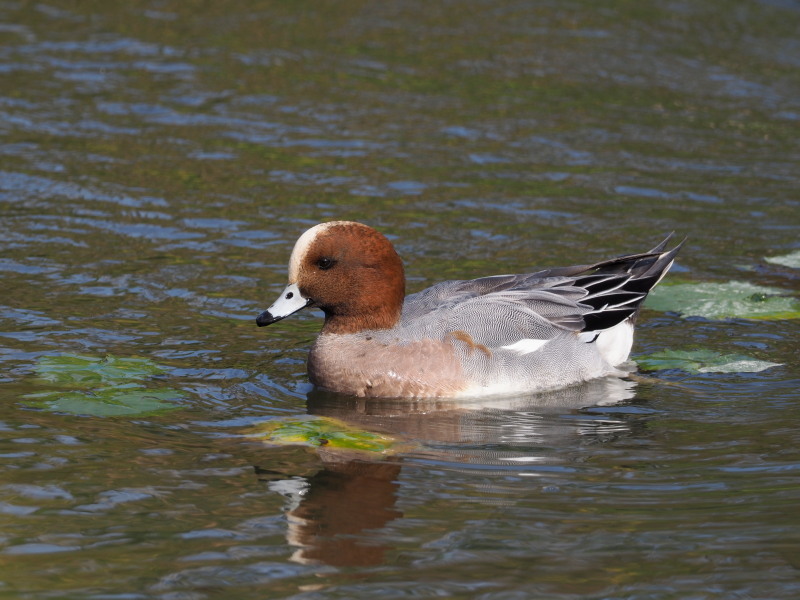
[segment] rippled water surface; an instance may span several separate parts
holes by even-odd
[[[800,219],[800,4],[792,0],[725,2],[269,2],[11,2],[0,5],[0,597],[113,599],[320,598],[797,599],[800,595],[800,327],[790,311],[766,318],[691,316],[689,309],[642,311],[633,354],[642,358],[664,350],[740,357],[733,367],[694,369],[673,364],[623,380],[602,380],[551,394],[479,402],[363,401],[312,391],[305,374],[305,356],[321,322],[313,311],[259,331],[254,320],[283,288],[291,244],[307,226],[329,219],[359,219],[387,233],[404,259],[411,292],[440,280],[587,262],[650,248],[669,230],[689,238],[669,282],[757,285],[751,303],[797,296]],[[378,452],[264,443],[252,431],[262,423],[336,423],[382,441]]]

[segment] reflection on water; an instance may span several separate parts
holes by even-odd
[[[287,514],[288,518],[287,543],[299,549],[292,554],[292,560],[303,563],[322,563],[333,566],[357,566],[378,565],[383,563],[387,545],[377,536],[371,538],[368,532],[378,530],[392,520],[403,516],[395,507],[401,465],[394,462],[368,462],[361,460],[344,460],[335,456],[323,456],[324,468],[306,479],[296,478],[270,481],[269,488],[287,497]]]
[[[322,447],[317,450],[322,467],[312,475],[285,477],[286,473],[255,467],[261,478],[269,482],[269,488],[287,498],[287,542],[297,549],[291,559],[303,563],[322,563],[332,566],[361,566],[381,564],[388,548],[375,532],[403,514],[395,505],[399,486],[398,480],[404,464],[428,462],[451,469],[471,465],[483,470],[490,466],[510,473],[533,476],[542,471],[570,469],[556,449],[573,447],[576,438],[591,438],[600,441],[631,432],[625,420],[602,414],[582,413],[577,409],[618,405],[635,397],[635,382],[614,377],[607,377],[564,389],[522,397],[443,400],[366,399],[343,396],[315,389],[308,394],[307,408],[310,414],[336,418],[362,430],[386,434],[404,442],[405,452],[387,458],[362,452]]]
[[[528,447],[569,436],[598,434],[598,423],[560,419],[567,411],[586,407],[614,405],[634,398],[636,385],[634,381],[612,377],[606,377],[568,388],[526,396],[486,399],[442,400],[365,399],[340,396],[327,392],[315,390],[308,394],[307,410],[311,414],[334,417],[363,429],[387,434],[416,442],[423,447],[449,449],[459,453],[471,445],[479,446],[487,444],[513,452],[515,447]],[[493,456],[479,453],[473,457],[475,462],[484,464],[503,461],[502,454],[499,450]],[[470,462],[467,456],[463,454],[463,461]]]

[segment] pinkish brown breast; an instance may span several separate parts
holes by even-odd
[[[311,382],[318,387],[340,393],[362,397],[455,397],[469,385],[453,345],[446,341],[427,339],[401,344],[388,342],[364,334],[354,335],[320,334],[309,354],[308,371]]]

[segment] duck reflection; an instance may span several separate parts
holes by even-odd
[[[353,398],[316,390],[308,394],[307,407],[309,414],[335,418],[363,430],[389,435],[406,443],[407,452],[382,460],[371,461],[362,453],[320,447],[318,452],[322,467],[312,475],[271,480],[270,488],[286,496],[288,523],[287,540],[296,550],[291,559],[304,563],[321,563],[333,566],[363,566],[381,564],[388,549],[383,537],[370,533],[403,516],[396,507],[398,479],[404,460],[433,459],[450,463],[467,463],[519,469],[533,468],[545,461],[552,463],[565,460],[558,452],[548,451],[555,446],[569,448],[588,437],[595,440],[629,431],[626,421],[611,417],[601,409],[596,413],[575,410],[581,408],[614,405],[633,398],[635,382],[607,377],[570,388],[532,396],[486,400],[409,400]]]
[[[391,462],[369,462],[357,460],[343,460],[336,456],[323,456],[324,468],[307,478],[271,481],[270,488],[289,498],[287,542],[296,549],[291,560],[302,563],[322,563],[332,566],[369,566],[383,563],[387,545],[373,542],[369,536],[361,535],[366,531],[379,529],[403,514],[395,508],[400,463]]]
[[[507,445],[521,449],[530,447],[532,442],[563,441],[576,435],[596,435],[615,430],[627,430],[625,422],[609,418],[601,412],[594,418],[574,419],[576,409],[617,405],[634,397],[636,382],[609,376],[591,381],[581,385],[534,395],[487,399],[441,400],[375,399],[357,398],[316,390],[307,395],[307,409],[309,414],[336,418],[360,429],[385,434],[405,440],[413,440],[418,445],[441,448],[447,455],[460,445]],[[490,455],[480,453],[475,458],[480,462],[491,461]]]

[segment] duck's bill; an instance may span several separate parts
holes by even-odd
[[[302,296],[296,284],[289,284],[283,291],[277,300],[264,312],[257,317],[256,322],[259,327],[267,326],[285,318],[309,305],[312,301]]]

